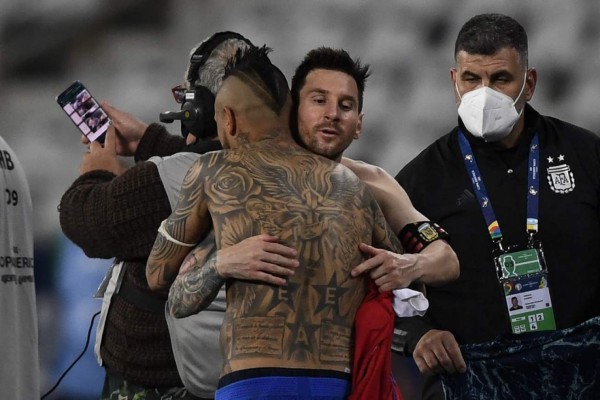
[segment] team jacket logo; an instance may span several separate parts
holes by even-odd
[[[568,164],[563,163],[555,166],[551,166],[547,168],[547,177],[550,187],[554,192],[564,194],[573,191],[575,187],[575,180]],[[557,157],[557,162],[564,161],[565,157],[562,154]],[[554,157],[548,157],[547,159],[550,165],[554,162]]]

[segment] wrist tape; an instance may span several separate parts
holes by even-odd
[[[166,222],[168,220],[163,220],[160,225],[158,229],[158,233],[159,233],[168,241],[183,247],[194,247],[197,245],[195,244],[189,244],[179,241],[174,238],[167,232],[165,228]]]

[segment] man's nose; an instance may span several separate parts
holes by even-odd
[[[486,87],[490,88],[491,86],[491,82],[489,78],[485,78],[485,77],[481,79],[480,84],[478,87]]]
[[[331,104],[333,105],[328,105],[325,110],[325,118],[329,120],[339,120],[339,107],[336,105]]]

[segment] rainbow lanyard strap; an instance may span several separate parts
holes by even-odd
[[[496,245],[494,261],[498,278],[504,292],[506,306],[511,332],[517,334],[528,332],[555,330],[556,325],[549,288],[547,269],[541,244],[535,241],[534,237],[538,231],[539,193],[539,136],[536,132],[529,146],[529,159],[526,226],[529,237],[525,248],[518,245],[508,246],[506,250],[502,247],[502,234],[500,228],[471,147],[463,132],[459,130],[459,142],[464,162],[488,228],[491,239]]]
[[[458,133],[459,144],[463,158],[464,163],[471,182],[481,210],[486,222],[490,236],[493,242],[502,250],[502,242],[503,236],[496,216],[494,211],[471,147],[464,133],[459,128]],[[538,231],[539,197],[539,136],[537,131],[530,142],[529,151],[528,185],[527,196],[527,215],[526,228],[529,235],[529,245],[533,245],[533,237]]]

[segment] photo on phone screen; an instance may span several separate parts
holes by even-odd
[[[90,141],[97,141],[103,144],[105,135],[111,121],[108,116],[88,90],[80,81],[76,81],[64,91],[56,97],[57,102],[73,122],[88,139]]]

